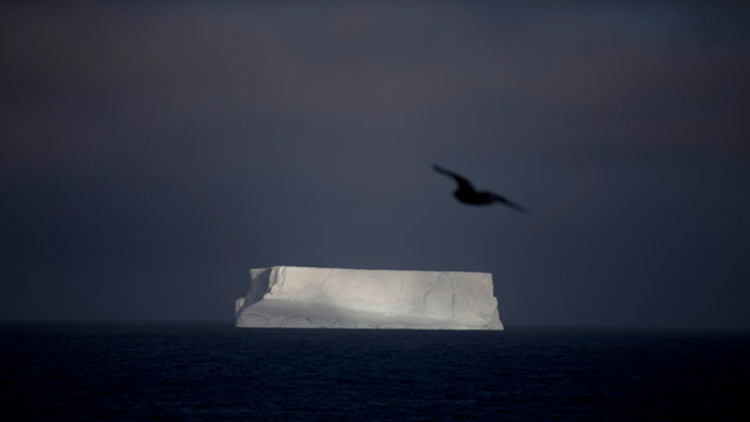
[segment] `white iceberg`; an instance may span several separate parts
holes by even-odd
[[[250,270],[251,284],[247,296],[237,299],[235,309],[237,327],[330,328],[417,329],[502,330],[503,326],[498,314],[497,301],[493,294],[492,274],[476,272],[443,272],[421,271],[369,270],[275,266]]]

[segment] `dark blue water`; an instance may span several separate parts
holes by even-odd
[[[750,336],[746,333],[644,331],[518,330],[500,332],[236,329],[228,325],[110,324],[45,325],[0,323],[0,420],[88,421],[146,421],[243,420],[298,421],[379,420],[385,421],[468,420],[750,420],[749,406],[740,400],[750,393]]]

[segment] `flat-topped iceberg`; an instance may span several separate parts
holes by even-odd
[[[333,328],[437,329],[464,329],[502,330],[503,326],[499,318],[496,299],[493,294],[493,283],[490,273],[376,270],[275,266],[250,270],[251,282],[247,295],[238,299],[235,306],[236,327]]]

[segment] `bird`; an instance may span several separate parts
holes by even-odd
[[[458,174],[443,168],[436,164],[433,164],[433,168],[436,172],[451,177],[458,183],[458,189],[454,190],[454,195],[460,202],[471,205],[489,205],[498,202],[517,211],[525,213],[530,213],[527,209],[515,203],[500,195],[487,191],[477,191],[467,179]]]

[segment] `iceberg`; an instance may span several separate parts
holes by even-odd
[[[250,270],[251,283],[247,295],[238,299],[235,305],[236,327],[297,328],[411,329],[504,330],[498,312],[497,301],[493,294],[493,283],[491,273],[377,270],[276,266]]]

